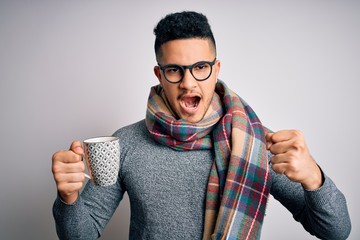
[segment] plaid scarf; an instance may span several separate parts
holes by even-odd
[[[182,119],[176,119],[168,104],[160,85],[152,87],[149,95],[146,118],[146,126],[156,141],[177,150],[208,149],[214,149],[215,157],[209,177],[206,198],[206,207],[203,239],[259,239],[271,182],[269,170],[265,136],[265,129],[250,106],[219,80],[216,86],[215,93],[208,111],[200,122],[190,123]]]

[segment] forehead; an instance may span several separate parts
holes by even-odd
[[[189,39],[184,39],[172,40],[165,43],[160,47],[160,59],[158,59],[162,65],[169,64],[176,64],[187,65],[192,64],[199,61],[212,61],[215,57],[215,49],[213,45],[210,40],[206,39],[194,38]]]

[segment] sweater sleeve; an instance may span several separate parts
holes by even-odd
[[[290,181],[287,177],[281,174],[276,174],[272,169],[271,172],[272,181],[271,194],[277,200],[291,212],[295,220],[301,223],[306,230],[311,234],[321,239],[334,239],[338,240],[345,239],[349,236],[351,229],[351,223],[348,211],[345,197],[330,178],[324,174],[324,181],[322,186],[318,190],[309,191],[303,188],[301,184]]]
[[[84,189],[77,200],[71,205],[67,204],[61,200],[60,196],[58,196],[53,205],[53,214],[55,221],[56,229],[59,239],[98,239],[109,220],[112,216],[123,197],[124,192],[120,186],[119,180],[115,185],[107,187],[102,187],[96,186],[89,180]]]

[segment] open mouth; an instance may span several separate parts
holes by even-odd
[[[196,110],[199,105],[200,99],[200,97],[198,96],[184,96],[181,100],[182,105],[185,111],[191,113],[195,110]]]

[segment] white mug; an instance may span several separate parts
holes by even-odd
[[[90,176],[87,176],[93,181],[95,185],[102,186],[108,186],[112,185],[116,183],[119,171],[120,165],[120,153],[119,138],[115,137],[96,137],[84,140],[84,155]]]

